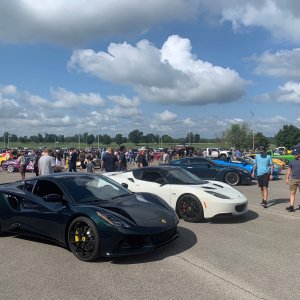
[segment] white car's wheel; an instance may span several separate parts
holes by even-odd
[[[187,194],[182,196],[178,199],[176,207],[176,211],[178,215],[178,217],[183,219],[184,221],[189,222],[197,223],[205,220],[204,217],[203,208],[201,203],[198,198],[193,195],[189,194]]]

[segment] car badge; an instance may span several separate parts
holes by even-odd
[[[166,224],[167,223],[165,219],[163,219],[161,220],[163,224]]]

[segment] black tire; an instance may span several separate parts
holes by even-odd
[[[100,257],[100,238],[98,232],[94,223],[89,218],[85,217],[78,217],[72,221],[68,229],[68,241],[69,247],[73,254],[80,260],[87,262],[93,261]]]
[[[8,165],[7,170],[9,173],[13,173],[15,169],[16,168],[12,165]]]
[[[240,181],[240,175],[233,171],[230,171],[226,173],[224,177],[224,182],[232,186],[234,186],[238,185]]]
[[[181,196],[177,201],[176,210],[178,217],[183,219],[183,220],[187,222],[191,222],[195,223],[202,222],[206,219],[204,219],[204,214],[202,205],[198,198],[196,196],[189,194],[188,194]]]
[[[226,161],[227,161],[227,156],[225,154],[221,154],[220,157],[221,160]]]

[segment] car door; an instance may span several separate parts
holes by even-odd
[[[20,204],[20,225],[23,230],[63,242],[64,238],[63,226],[66,222],[65,218],[68,218],[70,213],[68,207],[65,202],[46,202],[43,197],[50,194],[59,194],[63,200],[64,198],[64,194],[60,187],[54,182],[47,180],[30,180],[25,182],[24,188],[28,196],[23,198]]]
[[[193,164],[185,166],[184,166],[186,170],[198,176],[199,178],[204,179],[214,179],[220,170],[216,165],[208,161],[206,162],[205,162],[197,164]]]
[[[171,196],[171,192],[170,185],[166,183],[166,182],[161,173],[157,170],[149,169],[145,168],[139,172],[139,176],[134,178],[134,182],[132,182],[130,189],[131,191],[136,192],[145,192],[152,193],[156,194],[166,201],[169,205],[170,204]]]

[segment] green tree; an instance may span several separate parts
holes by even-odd
[[[199,134],[195,134],[194,137],[194,143],[200,143],[200,135]]]
[[[172,137],[168,135],[163,135],[162,138],[162,142],[166,144],[171,143],[175,142],[174,141]]]
[[[252,147],[252,141],[251,136],[252,138],[252,133],[247,123],[240,123],[236,124],[232,124],[232,126],[223,133],[224,137],[224,139],[229,145],[239,149]]]
[[[143,132],[139,131],[138,129],[131,131],[128,136],[128,139],[133,143],[136,145],[138,145],[141,140],[142,140]]]
[[[88,145],[91,145],[95,140],[95,136],[93,134],[89,134],[86,139]]]
[[[147,143],[157,143],[159,139],[159,136],[157,140],[157,136],[151,133],[152,134],[148,134],[142,137],[144,138],[142,140]]]
[[[118,133],[120,134],[116,134],[115,139],[114,137],[114,142],[118,145],[120,146],[124,141],[124,139],[122,135],[123,134]]]
[[[293,125],[284,125],[282,129],[280,129],[278,133],[275,136],[276,145],[279,146],[284,146],[290,149],[290,148],[296,144],[300,141],[300,129],[297,127]]]
[[[261,132],[257,132],[254,137],[255,146],[259,147],[262,146],[266,148],[267,149],[269,147],[270,143],[269,139],[262,134]]]
[[[102,139],[104,144],[107,145],[111,144],[111,137],[109,135],[105,134],[104,134]]]

